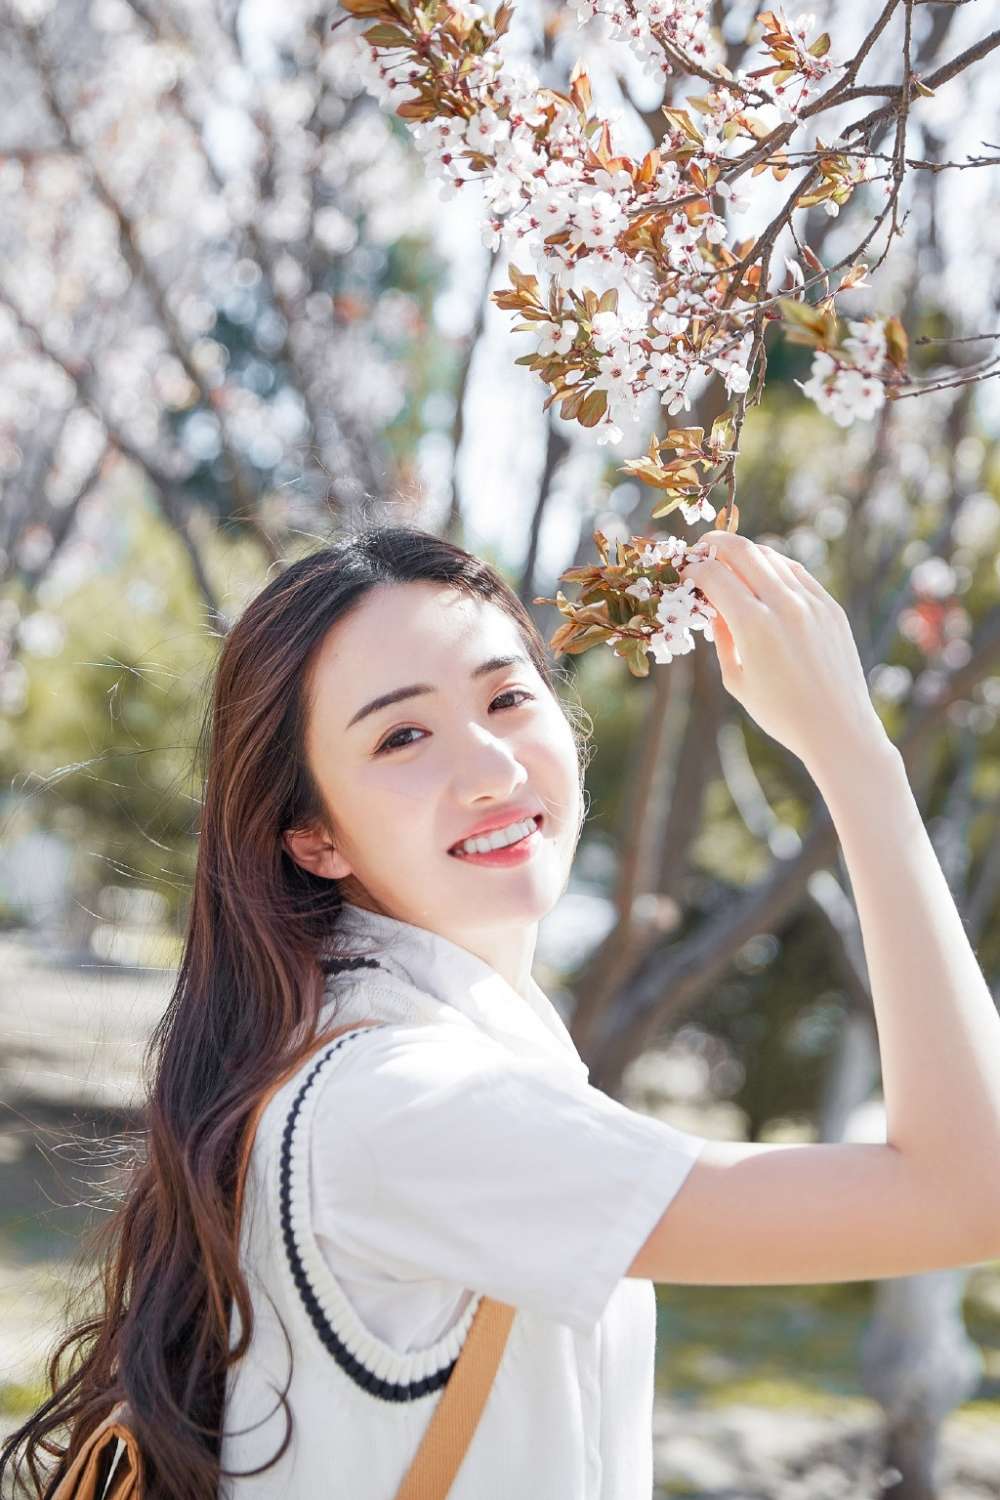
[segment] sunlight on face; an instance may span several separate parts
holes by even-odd
[[[344,898],[460,940],[540,922],[564,891],[578,837],[581,798],[576,750],[571,725],[527,655],[517,625],[500,607],[437,582],[379,584],[325,637],[313,665],[306,750],[329,814],[336,845],[316,872],[342,880]],[[447,851],[493,813],[542,811],[543,821],[533,857],[509,869],[470,864]],[[362,713],[374,700],[418,683],[433,689]],[[522,658],[477,675],[475,670],[496,657]]]

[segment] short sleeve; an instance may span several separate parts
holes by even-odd
[[[314,1231],[331,1245],[393,1279],[443,1279],[587,1332],[594,1326],[640,1247],[687,1177],[706,1140],[624,1106],[588,1083],[552,1075],[551,1064],[513,1054],[489,1037],[449,1023],[383,1026],[356,1040],[324,1085],[317,1101],[309,1147]]]

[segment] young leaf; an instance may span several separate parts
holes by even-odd
[[[899,370],[905,370],[908,356],[908,338],[900,319],[895,315],[885,320],[885,329],[887,353],[890,360]]]
[[[378,24],[368,29],[363,35],[364,39],[373,46],[383,48],[396,48],[412,46],[412,39],[397,26]]]
[[[590,428],[597,425],[606,413],[607,409],[607,392],[603,389],[590,391],[582,403],[577,413],[577,419],[581,426]]]

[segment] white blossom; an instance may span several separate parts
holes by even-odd
[[[656,567],[666,563],[676,566],[680,560],[687,555],[687,546],[681,538],[668,534],[645,546],[639,556],[640,565],[647,568]]]
[[[732,210],[737,213],[742,213],[750,207],[750,199],[739,194],[728,181],[721,179],[716,183],[714,191],[726,199]]]
[[[662,628],[650,636],[646,648],[657,664],[668,664],[676,656],[686,654],[694,649],[694,631],[701,630],[707,640],[713,640],[712,620],[718,612],[707,602],[695,596],[693,580],[685,580],[661,597],[655,615]]]
[[[640,576],[622,592],[633,596],[642,603],[650,598],[652,591],[652,584],[648,577]]]
[[[492,108],[488,107],[473,116],[466,124],[464,137],[469,146],[485,153],[492,151],[497,143],[508,138],[510,133],[509,121],[502,119]]]
[[[565,354],[572,347],[577,331],[577,325],[571,322],[565,326],[553,321],[536,324],[536,330],[539,336],[537,352],[544,355]]]
[[[886,337],[884,323],[879,319],[867,321],[848,320],[847,324],[851,336],[843,341],[843,347],[850,350],[859,366],[877,369],[882,365],[886,352]]]
[[[628,217],[620,203],[606,189],[582,194],[577,201],[574,213],[574,223],[584,243],[592,248],[611,246],[617,237],[628,226]]]
[[[623,326],[617,312],[606,311],[597,313],[591,321],[591,336],[594,347],[600,352],[607,352],[612,346],[615,340],[621,337],[623,330]]]
[[[833,417],[839,426],[848,427],[856,418],[869,419],[885,402],[885,387],[880,379],[856,367],[840,364],[829,352],[820,350],[814,355],[810,380],[804,383],[797,382],[805,394],[815,401],[821,411]]]

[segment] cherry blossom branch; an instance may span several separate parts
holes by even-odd
[[[975,43],[919,83],[914,77],[910,82],[922,92],[927,89],[934,90],[942,84],[951,80],[975,62],[979,61],[1000,45],[1000,30],[997,30]],[[857,131],[868,134],[879,125],[892,118],[895,109],[890,105],[881,110],[875,111],[847,128],[843,135]],[[902,93],[902,86],[896,86],[892,96],[897,99]]]
[[[841,322],[834,300],[880,266],[906,221],[899,213],[910,105],[990,51],[986,38],[923,81],[911,58],[913,0],[888,0],[852,58],[840,65],[829,59],[830,35],[808,39],[809,16],[790,26],[780,11],[759,12],[766,65],[734,75],[724,64],[697,8],[651,0],[573,0],[580,21],[598,15],[648,66],[705,80],[712,92],[661,109],[667,130],[640,162],[615,150],[609,123],[593,110],[588,74],[577,64],[565,92],[543,87],[526,65],[507,62],[499,48],[513,12],[505,0],[490,20],[476,0],[440,0],[423,10],[404,0],[343,0],[346,11],[373,23],[360,40],[361,70],[372,92],[410,123],[416,145],[449,197],[475,181],[487,202],[483,239],[493,249],[517,244],[549,273],[547,281],[510,263],[511,289],[492,294],[496,305],[517,315],[514,331],[534,334],[537,348],[516,361],[538,373],[564,418],[594,429],[598,443],[619,443],[642,395],[656,390],[669,416],[691,408],[690,383],[697,374],[720,375],[734,404],[711,427],[673,427],[620,469],[659,491],[652,520],[679,510],[688,524],[717,517],[708,496],[724,484],[728,500],[716,525],[738,527],[734,472],[746,410],[761,399],[766,369],[766,325],[780,320],[787,340],[814,348],[811,377],[800,388],[841,425],[872,415],[907,386],[908,341],[898,317]],[[676,580],[689,548],[680,537],[633,537],[611,561],[605,537],[593,534],[603,565],[571,569],[561,578],[581,584],[581,600],[551,599],[566,619],[549,644],[570,654],[604,642],[638,675],[693,648],[693,630],[711,635],[712,610],[696,590]],[[896,123],[885,202],[849,256],[827,268],[794,232],[794,212],[820,204],[832,217],[873,174],[874,157],[846,138],[802,152],[793,189],[761,233],[729,246],[724,209],[745,207],[733,188],[740,177],[768,172],[778,182],[795,169],[783,148],[803,122],[858,96],[861,65],[901,4],[903,8],[903,76],[889,104],[848,129],[870,133],[883,118]],[[811,274],[787,259],[791,291],[773,295],[768,284],[777,241],[787,228]],[[566,274],[585,267],[614,278],[605,292],[568,284]],[[784,119],[771,129],[751,112],[754,103],[774,104]],[[885,244],[871,268],[858,259],[886,222]],[[822,301],[810,305],[804,293],[822,281]],[[626,291],[637,299],[636,310],[619,305]],[[818,98],[809,97],[830,73],[836,74]],[[844,267],[847,274],[833,287],[830,275]]]
[[[964,162],[938,162],[906,157],[904,165],[916,169],[926,169],[935,173],[949,169],[962,170],[971,167],[1000,166],[1000,156],[994,157],[972,157]],[[861,148],[842,147],[838,145],[836,153],[839,156],[854,157],[870,161],[882,160],[892,162],[895,158],[890,154],[871,151]],[[783,153],[785,158],[801,157],[815,159],[831,155],[828,150],[812,147]],[[677,203],[694,200],[698,195],[692,194],[685,200],[676,200]],[[867,181],[874,181],[880,179],[873,177]],[[915,5],[920,0],[914,0]]]

